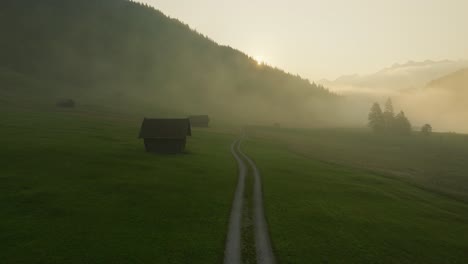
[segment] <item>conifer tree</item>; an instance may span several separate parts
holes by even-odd
[[[385,127],[385,131],[391,133],[394,129],[395,123],[394,125],[395,119],[395,117],[393,105],[391,98],[388,98],[385,104],[385,107],[383,115],[384,123]]]
[[[368,118],[368,126],[376,133],[380,133],[384,131],[385,129],[385,124],[383,114],[380,106],[378,103],[374,103],[369,113]]]
[[[403,111],[400,112],[400,113],[396,115],[394,122],[394,132],[395,132],[402,135],[407,135],[411,133],[411,124],[410,122]]]

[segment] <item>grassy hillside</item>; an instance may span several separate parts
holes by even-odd
[[[2,104],[0,108],[0,200],[0,239],[1,243],[0,258],[3,263],[219,263],[223,257],[225,233],[233,194],[237,178],[235,162],[232,158],[229,149],[235,134],[195,130],[188,142],[188,154],[172,156],[145,154],[143,144],[137,137],[141,119],[114,114],[96,109],[87,109],[80,111],[58,111],[52,108],[46,109],[9,106]]]
[[[428,173],[439,173],[429,180],[433,183],[431,187],[440,187],[447,191],[456,191],[467,187],[466,164],[462,162],[468,148],[466,140],[457,139],[457,144],[446,142],[441,145],[435,140],[421,144],[408,141],[388,142],[384,139],[366,139],[363,134],[350,131],[305,131],[258,129],[249,131],[251,140],[247,141],[244,148],[255,160],[263,175],[266,211],[275,251],[281,263],[464,263],[468,258],[468,204],[443,193],[422,187],[416,181],[425,174],[404,175],[408,179],[373,170],[377,167],[404,171],[421,170]],[[458,178],[451,174],[458,171]],[[433,151],[433,147],[445,152]],[[437,154],[436,160],[430,157]],[[450,158],[454,163],[447,163]]]
[[[170,18],[150,7],[124,0],[81,1],[67,0],[20,1],[8,0],[3,2],[0,12],[0,28],[3,33],[0,43],[0,92],[21,90],[30,97],[36,96],[43,102],[53,102],[58,98],[74,98],[83,103],[117,107],[134,110],[135,106],[163,109],[179,113],[206,113],[239,120],[264,120],[268,122],[294,119],[307,120],[312,123],[324,120],[315,112],[337,99],[323,88],[298,77],[268,66],[258,64],[246,55],[229,47],[223,47],[178,21]]]

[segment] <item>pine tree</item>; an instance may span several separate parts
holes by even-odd
[[[368,116],[368,126],[376,133],[380,133],[384,131],[385,129],[385,124],[383,114],[380,106],[378,103],[374,103],[372,107]]]
[[[388,98],[385,104],[385,111],[383,112],[388,113],[389,113],[393,116],[394,115],[394,111],[393,104],[391,98]]]
[[[385,130],[387,132],[393,132],[395,124],[394,125],[395,119],[395,117],[393,105],[391,98],[388,98],[385,104],[385,109],[383,115]]]
[[[408,135],[411,133],[412,127],[411,129],[411,124],[410,122],[403,111],[402,111],[397,115],[396,115],[394,123],[394,132],[395,132],[402,135]]]

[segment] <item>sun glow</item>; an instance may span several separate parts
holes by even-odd
[[[255,56],[254,59],[257,63],[258,65],[262,65],[265,64],[265,59],[261,56]]]

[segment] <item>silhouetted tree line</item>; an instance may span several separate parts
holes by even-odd
[[[385,107],[383,111],[382,110],[379,103],[374,103],[371,108],[370,112],[368,116],[368,126],[376,133],[396,134],[403,135],[408,135],[412,132],[412,127],[410,122],[403,111],[401,111],[395,115],[392,101],[389,97],[385,104]]]
[[[337,97],[321,86],[267,65],[259,66],[252,58],[230,47],[221,46],[177,20],[167,17],[159,11],[146,5],[124,0],[45,0],[37,1],[15,0],[3,0],[0,9],[0,29],[2,33],[0,40],[0,68],[43,81],[53,81],[58,90],[68,89],[73,92],[72,96],[85,94],[92,96],[97,94],[109,101],[139,97],[155,103],[168,104],[175,109],[188,105],[206,106],[215,109],[230,109],[243,100],[248,108],[255,108],[255,101],[251,97],[260,97],[267,102],[265,106],[296,111],[315,102],[327,102]],[[230,98],[221,104],[222,98]]]

